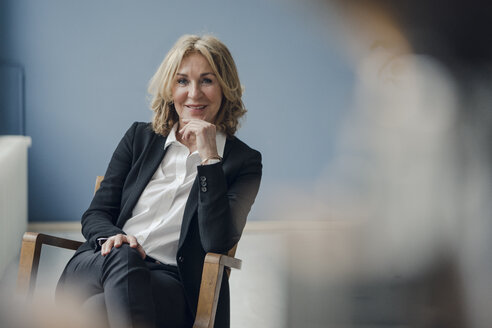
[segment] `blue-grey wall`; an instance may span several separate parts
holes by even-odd
[[[29,161],[29,216],[31,221],[49,221],[78,220],[90,201],[95,177],[104,173],[112,152],[123,134],[133,121],[150,121],[152,113],[148,108],[146,89],[148,81],[168,50],[180,35],[187,33],[212,33],[219,37],[230,49],[236,61],[245,90],[244,101],[249,111],[238,136],[264,154],[264,177],[257,205],[249,219],[268,219],[262,210],[274,195],[275,186],[290,184],[308,184],[316,180],[331,159],[336,133],[345,109],[350,105],[353,75],[329,26],[330,15],[316,15],[318,8],[310,2],[270,0],[229,1],[225,0],[195,1],[65,0],[2,0],[1,4],[0,61],[22,66],[25,74],[25,133],[33,138]]]

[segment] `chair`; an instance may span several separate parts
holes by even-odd
[[[212,328],[214,325],[216,310],[224,269],[230,276],[230,268],[240,269],[242,264],[241,260],[234,258],[237,244],[226,255],[213,253],[207,253],[204,262],[198,304],[193,328]],[[19,265],[17,283],[17,293],[27,298],[31,296],[35,288],[36,279],[40,258],[42,245],[48,245],[68,249],[75,250],[83,243],[81,242],[62,238],[35,232],[26,232],[23,237]],[[103,178],[102,176],[98,176],[96,180],[95,191],[97,191]]]

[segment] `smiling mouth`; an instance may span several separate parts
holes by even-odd
[[[202,110],[206,108],[206,105],[184,105],[187,107],[193,110]]]

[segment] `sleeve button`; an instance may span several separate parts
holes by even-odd
[[[207,192],[207,190],[208,190],[206,186],[202,186],[201,189],[202,192]]]
[[[184,257],[183,256],[179,256],[178,258],[178,262],[183,263],[184,261]]]
[[[205,181],[208,179],[204,176],[200,176],[200,181],[204,182]]]
[[[201,186],[205,186],[203,187],[207,186],[207,182],[205,181],[201,181]]]

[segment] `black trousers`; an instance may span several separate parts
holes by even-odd
[[[110,327],[115,328],[139,327],[180,328],[191,327],[193,323],[193,318],[186,301],[184,289],[180,279],[177,267],[160,263],[148,257],[143,261],[138,252],[127,244],[123,244],[120,248],[114,248],[107,256],[102,256],[99,251],[89,250],[78,254],[68,263],[59,285],[59,292],[68,291],[76,293],[79,301],[83,303],[104,303],[97,307],[106,308],[107,320]],[[104,302],[93,301],[98,298]]]

